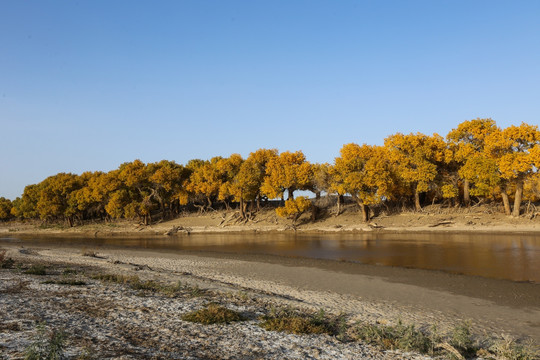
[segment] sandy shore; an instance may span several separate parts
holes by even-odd
[[[447,274],[438,272],[315,260],[288,259],[261,256],[257,257],[207,253],[169,254],[130,250],[101,249],[98,258],[81,256],[80,249],[56,247],[52,248],[38,247],[30,249],[14,245],[2,246],[9,249],[8,255],[18,261],[94,268],[107,273],[136,274],[142,279],[152,279],[173,283],[177,281],[221,294],[234,294],[232,305],[253,313],[259,311],[261,303],[283,305],[313,310],[323,309],[330,314],[346,313],[351,321],[363,321],[373,323],[394,324],[399,320],[425,329],[435,324],[444,332],[464,320],[468,320],[477,336],[498,337],[506,334],[517,338],[528,337],[540,342],[540,285]],[[292,358],[412,358],[410,354],[387,352],[360,343],[342,343],[327,336],[301,336],[263,331],[252,322],[243,325],[209,330],[201,325],[194,325],[193,334],[205,333],[206,343],[236,349],[230,358],[242,358],[243,341],[247,338],[261,339],[249,344],[260,351],[260,358],[280,358],[287,354]],[[3,306],[15,307],[23,314],[37,308],[49,309],[51,302],[72,297],[87,299],[98,307],[101,300],[114,303],[109,308],[130,323],[143,320],[131,319],[126,303],[139,301],[135,295],[124,299],[126,292],[96,284],[89,290],[64,290],[55,285],[44,285],[27,274],[22,281],[3,271],[3,283],[21,281],[29,282],[31,291],[50,294],[43,303],[20,299],[14,304],[10,295],[0,295]],[[158,302],[145,306],[160,310],[164,318],[174,307],[174,316],[201,305],[201,300],[196,299],[176,304],[165,305]],[[167,325],[169,330],[177,334],[175,339],[192,344],[185,349],[201,346],[198,335],[180,334],[176,323]],[[217,358],[227,358],[226,354],[211,346],[205,356],[202,352],[193,358],[203,358],[210,353],[220,354]],[[62,325],[65,321],[49,312],[48,320]],[[157,315],[146,325],[161,324],[163,320]],[[83,331],[100,333],[102,324]],[[28,333],[20,334],[18,340],[23,344]],[[146,355],[158,350],[149,345]],[[0,333],[0,342],[6,343],[5,334]],[[234,334],[244,334],[240,339]],[[132,308],[143,306],[137,303]]]
[[[65,355],[72,360],[90,352],[93,359],[353,359],[426,359],[430,357],[396,351],[387,351],[359,342],[343,342],[329,335],[297,335],[279,332],[267,331],[258,326],[258,317],[271,308],[288,305],[310,308],[319,305],[289,296],[282,285],[270,286],[261,281],[238,286],[239,277],[223,274],[217,266],[241,265],[236,261],[230,262],[193,256],[171,257],[160,255],[118,251],[99,253],[97,257],[85,257],[72,249],[21,248],[8,246],[8,256],[20,263],[46,265],[48,276],[29,275],[17,270],[0,270],[0,359],[22,359],[25,351],[36,335],[36,324],[45,322],[47,329],[64,329],[68,335],[68,345]],[[67,268],[71,272],[119,274],[130,276],[137,275],[142,281],[154,280],[164,283],[182,282],[186,287],[186,294],[173,298],[152,294],[142,294],[121,284],[105,284],[82,275],[69,275],[85,282],[85,286],[69,286],[47,283],[45,279],[61,279]],[[182,314],[198,309],[210,302],[216,302],[248,316],[248,321],[224,325],[200,325],[181,320]]]

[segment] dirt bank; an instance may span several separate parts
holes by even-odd
[[[172,220],[154,219],[153,225],[145,226],[132,221],[122,220],[111,222],[98,222],[70,227],[60,224],[50,224],[37,221],[17,222],[19,221],[0,223],[0,234],[33,235],[37,234],[61,236],[65,234],[69,236],[138,236],[162,236],[166,234],[173,235],[178,233],[269,232],[294,231],[303,232],[434,232],[540,233],[540,217],[530,213],[517,218],[506,216],[490,206],[483,206],[468,208],[446,208],[439,206],[428,206],[421,212],[406,211],[398,214],[388,214],[384,212],[372,218],[369,223],[362,222],[356,206],[348,204],[339,216],[335,216],[333,207],[325,208],[314,221],[309,214],[304,214],[294,226],[291,221],[277,216],[272,208],[264,208],[248,221],[240,220],[236,210],[211,211],[203,214],[187,213]]]

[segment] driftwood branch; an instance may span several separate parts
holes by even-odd
[[[368,226],[373,229],[380,229],[384,228],[384,226],[376,224],[377,223],[369,223]]]
[[[428,226],[431,227],[435,227],[443,225],[447,225],[454,224],[454,222],[452,221],[441,221],[439,222]]]
[[[436,348],[441,348],[449,352],[455,356],[458,360],[465,360],[465,359],[458,350],[449,344],[445,342],[446,343],[441,343],[436,345]]]

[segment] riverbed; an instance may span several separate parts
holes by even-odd
[[[540,340],[540,287],[538,283],[538,239],[533,236],[517,235],[507,238],[487,234],[485,238],[435,239],[428,236],[415,239],[397,239],[395,234],[372,238],[354,238],[357,233],[330,239],[327,235],[311,237],[274,234],[263,235],[201,235],[155,238],[60,239],[56,238],[10,239],[0,240],[0,247],[16,250],[22,247],[35,249],[41,260],[106,267],[110,271],[121,271],[124,263],[147,267],[150,276],[157,276],[161,279],[191,281],[202,287],[230,286],[266,294],[287,303],[338,313],[346,313],[362,321],[390,323],[400,320],[420,326],[437,325],[448,328],[462,321],[471,321],[476,332],[490,334],[506,334]],[[88,249],[98,252],[99,258],[81,257],[81,249]],[[470,269],[483,269],[488,266],[498,271],[489,270],[480,274]],[[424,259],[415,265],[410,263],[411,259]],[[386,261],[380,256],[386,253]],[[457,267],[459,260],[463,266]]]

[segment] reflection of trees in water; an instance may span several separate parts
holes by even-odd
[[[31,246],[31,242],[41,245],[51,245],[100,248],[104,247],[154,250],[172,253],[189,250],[244,254],[273,255],[281,256],[343,260],[380,265],[438,270],[505,279],[540,282],[540,237],[532,235],[455,234],[394,234],[382,233],[338,234],[194,234],[187,236],[160,238],[107,238],[65,239],[60,244],[57,238],[37,238],[33,240],[24,240],[25,246]]]

